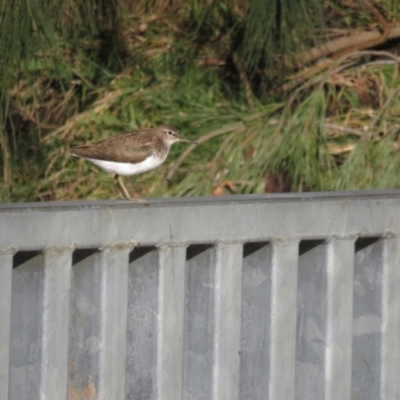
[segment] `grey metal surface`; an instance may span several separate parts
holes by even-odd
[[[0,335],[0,393],[6,398],[8,397],[9,383],[9,368],[10,346],[10,334],[11,312],[11,300],[12,278],[12,271],[14,250],[10,249],[4,249],[0,254]]]
[[[132,254],[128,282],[128,316],[127,325],[126,392],[127,399],[155,399],[157,394],[157,371],[155,367],[157,363],[158,315],[158,303],[159,255],[155,248],[148,248],[137,255],[137,249]]]
[[[365,400],[387,400],[400,399],[400,191],[378,192],[302,194],[152,200],[148,204],[113,201],[0,205],[0,399],[17,400],[110,400],[226,400]]]
[[[400,280],[400,239],[392,237],[383,241],[382,255],[381,298],[381,331],[380,368],[380,397],[384,399],[395,399],[399,397],[400,389],[399,373],[400,357],[400,342],[399,338],[400,328],[400,298],[399,294]]]
[[[242,256],[242,246],[238,243],[233,244],[219,243],[216,248],[215,265],[213,317],[214,317],[212,379],[212,400],[225,399],[239,400],[240,361],[241,301],[241,278]]]
[[[43,265],[43,253],[35,257],[31,258],[13,270],[11,300],[12,304],[11,311],[11,337],[10,342],[1,345],[10,346],[10,358],[9,399],[24,399],[29,400],[40,399],[40,387],[42,383],[41,369],[42,359],[42,340],[46,339],[42,334],[44,330],[42,327],[44,274]],[[68,314],[63,316],[68,318]],[[60,364],[59,368],[64,368]]]
[[[326,325],[325,352],[325,371],[326,399],[344,400],[351,398],[352,370],[351,358],[352,354],[352,343],[353,301],[354,251],[354,238],[349,238],[339,239],[333,238],[327,245],[326,276],[327,274],[326,309],[326,314],[327,318]],[[340,379],[341,385],[337,385],[338,379]]]
[[[42,327],[41,344],[41,372],[40,399],[44,399],[66,398],[67,394],[68,380],[68,346],[70,319],[71,266],[73,246],[63,248],[55,248],[49,247],[43,251],[42,255],[43,269],[43,284],[42,317],[41,323]]]
[[[180,400],[182,397],[183,377],[184,319],[185,285],[185,265],[186,247],[182,246],[173,246],[163,245],[159,250],[159,267],[157,325],[157,371],[156,394],[158,399],[162,400],[173,399]]]

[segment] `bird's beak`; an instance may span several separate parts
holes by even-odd
[[[180,137],[180,141],[183,142],[185,142],[195,144],[196,144],[197,146],[198,142],[194,141],[184,138]]]

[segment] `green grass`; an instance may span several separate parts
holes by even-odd
[[[398,95],[383,109],[384,104],[392,89],[400,86],[398,67],[394,65],[375,67],[355,67],[336,74],[323,73],[302,90],[278,96],[275,92],[265,101],[250,99],[244,93],[243,84],[227,66],[203,66],[204,56],[215,56],[209,48],[197,48],[191,35],[183,35],[156,20],[141,35],[142,39],[127,43],[130,53],[118,68],[115,64],[107,68],[98,61],[95,50],[82,46],[79,51],[72,53],[65,52],[61,74],[56,73],[51,63],[32,64],[39,76],[32,85],[23,79],[11,89],[6,133],[2,137],[9,145],[2,144],[2,154],[4,183],[0,190],[0,201],[5,202],[115,198],[119,196],[113,178],[86,161],[59,155],[70,147],[93,142],[120,133],[142,128],[164,125],[175,127],[184,137],[201,141],[217,130],[224,131],[204,141],[185,157],[175,171],[176,162],[188,146],[183,144],[173,146],[166,163],[156,170],[124,180],[128,190],[138,196],[154,197],[177,196],[201,196],[215,194],[263,193],[272,177],[284,180],[291,191],[310,191],[400,188],[399,167],[399,104]],[[338,130],[326,129],[325,122],[360,132],[362,137]],[[364,134],[364,129],[377,118],[372,130]],[[198,10],[194,9],[198,19],[206,17]]]

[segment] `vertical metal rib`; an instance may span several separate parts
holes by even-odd
[[[359,239],[355,245],[353,311],[352,354],[352,375],[351,379],[352,393],[352,400],[378,399],[380,388],[380,373],[381,321],[381,303],[383,242],[375,239]]]
[[[270,364],[269,399],[280,400],[294,399],[295,394],[295,350],[296,346],[297,286],[298,264],[298,241],[294,240],[273,240],[272,245],[271,297],[270,332]]]
[[[9,372],[10,346],[10,332],[11,310],[11,299],[12,277],[13,255],[15,250],[11,249],[0,250],[0,322],[0,398],[8,399]]]
[[[327,247],[326,241],[304,241],[300,243],[299,252],[298,284],[296,342],[296,399],[300,400],[307,399],[324,399],[325,383],[325,373],[324,369],[325,363],[326,317],[327,269],[326,271]]]
[[[221,399],[238,400],[239,396],[240,360],[241,304],[242,266],[243,248],[242,244],[219,244],[216,249],[214,311],[214,345],[213,368],[213,380],[212,399],[217,400]]]
[[[271,255],[272,257],[271,245],[266,243],[249,243],[244,246],[243,256],[242,297],[242,307],[241,311],[242,319],[241,335],[240,386],[240,398],[248,400],[265,400],[268,392],[269,374],[269,354],[270,328],[271,290]]]
[[[178,400],[182,399],[183,383],[183,351],[184,311],[186,246],[173,246],[163,245],[159,250],[159,281],[158,302],[157,353],[157,399],[162,400],[167,400],[171,399]]]
[[[44,276],[43,271],[43,254],[38,255],[30,254],[20,265],[13,269],[12,278],[12,289],[10,357],[9,399],[13,399],[36,400],[40,398],[41,364],[42,315],[43,283]]]
[[[157,353],[158,297],[158,250],[154,248],[137,248],[132,254],[133,259],[130,265],[128,283],[127,359],[126,362],[127,375],[126,380],[126,399],[145,399],[154,400],[156,397],[156,388],[157,378],[156,374],[157,362]]]
[[[186,278],[185,325],[184,354],[184,399],[209,400],[212,398],[212,370],[211,366],[213,361],[214,303],[215,287],[214,281],[215,277],[215,270],[216,248],[207,246],[193,246],[188,249]]]
[[[382,295],[381,299],[382,305],[381,320],[382,336],[381,343],[380,400],[400,399],[400,382],[399,378],[400,364],[400,298],[399,294],[400,280],[400,242],[399,238],[385,238],[383,242],[382,281]]]
[[[331,239],[327,245],[327,330],[325,357],[325,400],[345,400],[351,398],[352,355],[352,333],[353,311],[353,287],[354,265],[354,239]]]
[[[72,247],[66,248],[50,248],[45,250],[43,256],[43,267],[44,271],[43,292],[42,338],[41,343],[42,350],[41,363],[41,372],[40,399],[46,400],[51,399],[66,399],[68,388],[68,347],[70,312],[70,300],[72,257]]]
[[[101,251],[98,262],[101,270],[100,315],[100,320],[99,377],[99,400],[125,400],[125,381],[126,345],[127,323],[127,304],[128,274],[130,246],[122,245],[104,247]]]
[[[69,390],[68,397],[72,399],[78,399],[86,397],[95,399],[98,395],[99,370],[100,332],[100,313],[99,309],[100,299],[100,288],[101,272],[98,266],[99,253],[93,250],[82,254],[81,249],[75,252],[73,259],[71,301],[71,314],[70,321],[71,327],[69,345]]]

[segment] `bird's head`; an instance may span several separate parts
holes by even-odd
[[[172,144],[176,142],[186,142],[194,144],[197,144],[197,142],[184,138],[181,136],[175,131],[169,128],[160,128],[159,133],[160,131],[160,134],[167,143]]]

